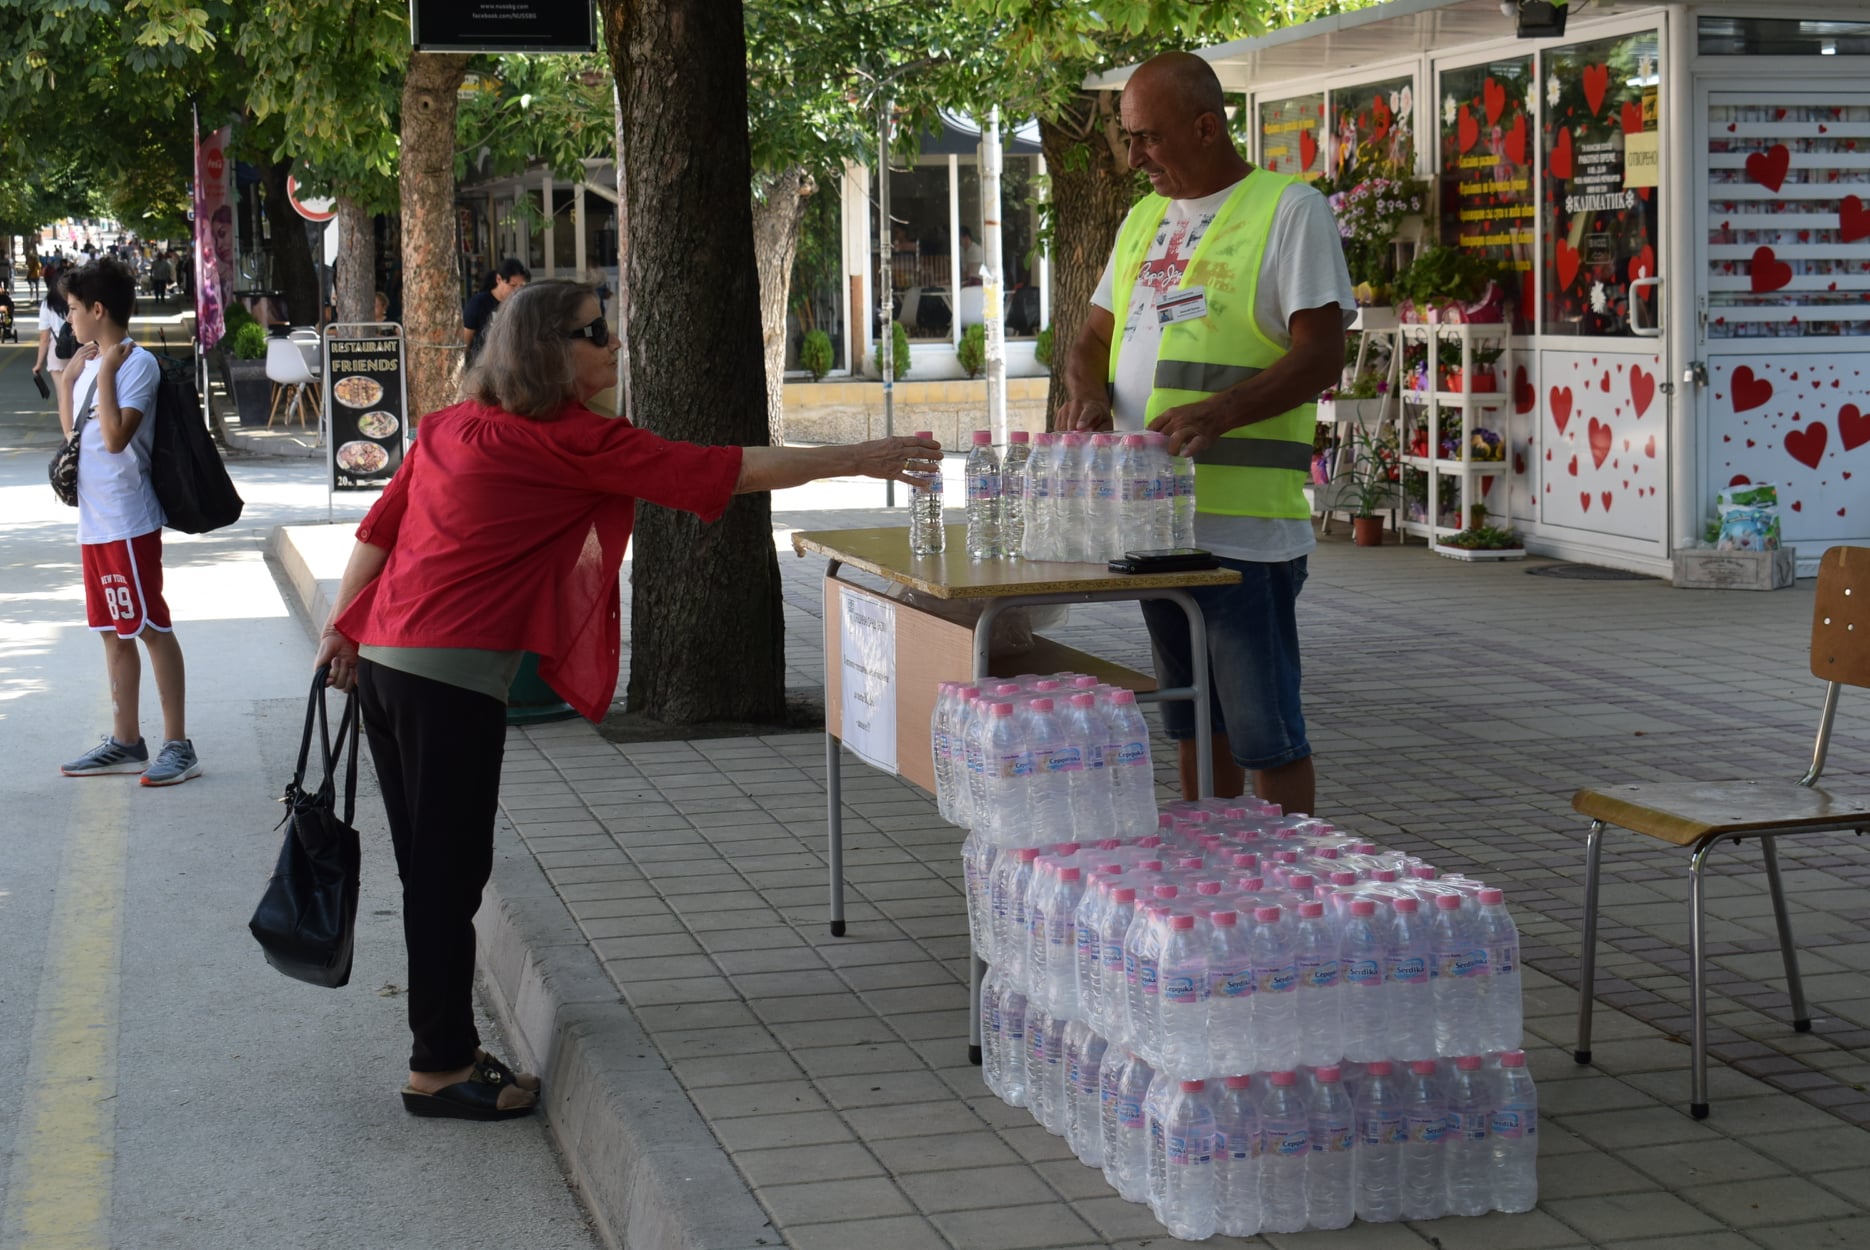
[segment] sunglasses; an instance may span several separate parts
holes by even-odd
[[[572,339],[588,339],[595,347],[602,348],[606,347],[610,339],[610,333],[605,319],[601,317],[583,326],[567,331],[566,336]]]

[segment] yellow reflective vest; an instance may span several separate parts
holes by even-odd
[[[1279,199],[1296,178],[1255,167],[1235,188],[1201,239],[1176,289],[1204,288],[1207,315],[1164,325],[1144,421],[1152,421],[1166,409],[1194,402],[1237,385],[1280,360],[1287,352],[1264,335],[1254,317],[1258,282]],[[1197,510],[1206,513],[1274,518],[1310,518],[1311,512],[1302,488],[1309,477],[1316,417],[1315,404],[1310,403],[1230,431],[1196,459]],[[1112,306],[1127,318],[1134,286],[1171,201],[1153,193],[1133,207],[1119,232],[1114,251]],[[1120,321],[1111,341],[1107,380],[1114,384],[1123,339]]]

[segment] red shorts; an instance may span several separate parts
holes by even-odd
[[[146,626],[165,632],[172,631],[171,615],[162,594],[161,530],[156,530],[133,538],[81,546],[88,625],[95,631],[113,630],[122,638],[136,638]]]

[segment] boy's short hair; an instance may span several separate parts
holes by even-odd
[[[107,316],[118,326],[127,328],[134,308],[137,282],[134,273],[122,262],[108,256],[86,263],[63,276],[62,283],[67,302],[75,301],[85,307],[101,303]]]

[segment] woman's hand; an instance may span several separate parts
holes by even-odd
[[[327,628],[323,634],[314,664],[315,670],[330,665],[327,683],[330,687],[343,693],[352,693],[356,685],[357,647],[353,642],[335,629]]]
[[[919,485],[930,475],[939,475],[942,464],[941,445],[936,440],[905,436],[897,436],[854,445],[851,449],[855,456],[854,471],[865,476]]]

